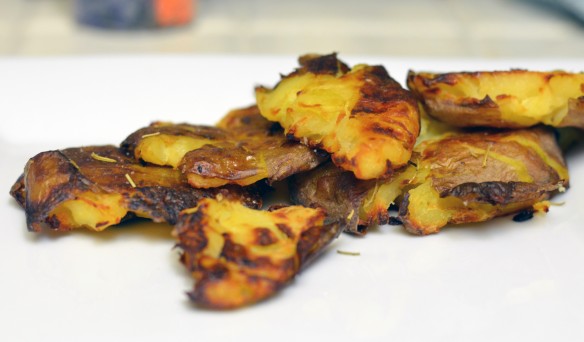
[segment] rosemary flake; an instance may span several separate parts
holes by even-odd
[[[117,160],[110,158],[99,155],[94,152],[92,152],[91,155],[92,158],[99,161],[112,163],[116,163],[117,161]]]
[[[129,183],[133,188],[136,188],[136,185],[132,178],[131,178],[129,174],[126,173],[125,176]]]
[[[158,132],[154,132],[156,133],[145,134],[141,136],[142,139],[154,136],[160,135],[162,133]]]
[[[360,252],[355,252],[347,251],[337,250],[336,252],[339,254],[353,256],[360,256]]]
[[[77,170],[81,170],[80,169],[76,162],[70,159],[69,161]]]

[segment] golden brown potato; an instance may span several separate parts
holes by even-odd
[[[196,208],[186,210],[181,214],[175,229],[180,242],[178,246],[183,250],[181,259],[195,280],[194,290],[188,294],[192,300],[200,306],[216,309],[232,309],[262,300],[272,295],[286,284],[312,259],[337,236],[342,228],[338,223],[326,223],[323,209],[314,209],[295,206],[284,207],[271,211],[262,211],[250,209],[237,202],[226,200],[203,199]]]
[[[137,216],[149,218],[157,222],[175,223],[181,210],[195,206],[201,198],[218,196],[235,199],[253,207],[261,206],[261,199],[257,193],[236,186],[209,190],[194,189],[187,184],[179,171],[168,168],[151,166],[143,166],[133,159],[126,156],[113,146],[96,146],[43,152],[29,160],[25,168],[24,174],[13,187],[11,193],[25,209],[28,229],[37,232],[45,228],[61,231],[66,231],[82,227],[98,231],[119,223],[131,213]]]
[[[584,73],[570,73],[561,71],[543,72],[520,70],[505,71],[448,73],[442,74],[408,72],[407,82],[409,89],[415,94],[432,117],[457,127],[477,127],[516,128],[529,127],[541,123],[557,127],[577,127],[584,130]]]
[[[280,126],[264,118],[260,113],[257,105],[253,105],[246,107],[232,110],[225,115],[216,125],[218,127],[229,132],[237,132],[244,135],[247,134],[252,135],[256,132],[270,132],[274,133],[282,130]]]
[[[170,166],[174,168],[178,167],[184,155],[188,152],[208,144],[216,143],[227,138],[228,134],[223,130],[216,127],[200,125],[180,124],[174,124],[166,122],[154,122],[150,126],[140,129],[129,136],[122,142],[121,147],[122,151],[128,155],[152,164],[162,166]]]
[[[568,186],[569,176],[560,150],[551,131],[543,128],[535,128],[512,131],[498,132],[481,132],[454,134],[424,142],[416,148],[420,153],[418,159],[413,161],[416,165],[416,173],[400,205],[399,216],[408,231],[422,235],[435,233],[449,223],[456,224],[486,221],[494,217],[511,213],[530,208],[549,197],[554,191],[562,191]]]
[[[415,173],[415,167],[409,166],[394,173],[389,179],[381,180],[357,180],[352,173],[341,169],[330,163],[326,163],[311,171],[295,175],[290,180],[289,190],[292,203],[310,207],[319,207],[325,209],[329,217],[347,221],[345,231],[353,234],[362,235],[366,233],[368,227],[377,224],[387,224],[390,218],[388,208],[402,193],[403,188],[407,186]]]
[[[418,107],[413,95],[391,78],[382,66],[358,65],[351,69],[336,58],[336,53],[327,56],[307,55],[300,58],[301,67],[281,80],[273,90],[262,87],[256,88],[256,98],[261,114],[269,120],[279,122],[284,128],[287,135],[292,136],[309,146],[321,148],[330,153],[333,161],[337,166],[354,173],[358,179],[372,179],[388,177],[397,169],[404,166],[410,158],[419,130],[419,120]]]
[[[17,201],[20,206],[24,209],[26,205],[26,192],[24,184],[24,174],[21,174],[17,180],[12,186],[10,191],[10,195]]]
[[[184,124],[178,125],[156,125],[136,131],[122,143],[122,148],[130,154],[145,161],[159,165],[168,165],[180,169],[187,177],[189,184],[198,188],[218,187],[227,184],[249,185],[266,178],[271,182],[281,180],[295,173],[313,168],[328,158],[327,154],[287,139],[279,126],[263,118],[259,113],[256,106],[232,111],[215,127],[197,126]]]

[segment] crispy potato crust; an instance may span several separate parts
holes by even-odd
[[[270,211],[261,211],[249,209],[236,202],[225,200],[203,199],[196,208],[185,210],[180,216],[175,229],[180,242],[178,246],[183,250],[181,260],[195,279],[195,288],[189,295],[190,299],[200,306],[215,309],[233,309],[259,301],[271,296],[290,281],[302,268],[336,238],[342,229],[338,223],[326,223],[324,210],[293,206],[283,207]]]
[[[568,186],[569,178],[567,169],[560,150],[551,131],[543,128],[535,128],[501,132],[481,132],[454,134],[437,139],[424,142],[416,149],[420,151],[420,158],[414,161],[417,167],[417,172],[400,206],[400,218],[407,230],[416,234],[425,235],[437,232],[447,224],[471,223],[485,221],[495,217],[527,209],[548,198],[552,193]]]
[[[570,73],[561,71],[543,72],[520,70],[505,71],[448,73],[441,74],[409,72],[407,80],[408,87],[418,98],[432,117],[458,127],[475,127],[516,128],[529,127],[541,123],[557,127],[577,127],[584,130],[584,73]]]
[[[236,186],[210,190],[192,189],[178,171],[168,168],[141,165],[132,158],[126,156],[113,146],[93,146],[95,147],[72,148],[59,151],[50,151],[41,153],[30,159],[25,168],[24,174],[13,187],[11,193],[26,210],[28,230],[38,232],[45,228],[60,231],[65,231],[82,227],[98,231],[120,222],[131,214],[151,219],[156,222],[168,222],[174,225],[181,210],[195,206],[201,198],[219,196],[236,199],[250,206],[257,207],[261,205],[259,194]]]
[[[227,184],[249,185],[266,178],[269,182],[281,180],[297,172],[305,171],[315,167],[328,158],[327,154],[287,139],[280,126],[262,118],[256,106],[231,111],[219,122],[218,127],[195,126],[186,124],[148,127],[133,134],[122,144],[122,148],[128,153],[151,163],[176,167],[185,175],[192,186],[199,188],[208,188],[221,186]]]
[[[336,58],[336,54],[322,56],[316,55],[307,55],[300,58],[301,67],[284,78],[272,89],[261,87],[256,88],[256,98],[261,114],[269,120],[278,122],[284,127],[286,134],[309,146],[321,148],[332,154],[332,160],[337,166],[354,173],[358,179],[371,179],[388,177],[397,169],[404,166],[410,158],[419,130],[419,118],[418,107],[413,95],[391,78],[382,66],[358,65],[351,69]]]
[[[10,190],[10,194],[18,203],[23,209],[26,207],[26,192],[24,184],[24,174],[21,174],[13,185]]]

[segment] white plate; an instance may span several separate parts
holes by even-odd
[[[24,213],[7,194],[28,158],[41,151],[78,145],[118,143],[130,132],[155,120],[214,124],[228,109],[252,103],[254,85],[274,85],[280,73],[288,73],[295,65],[295,57],[270,57],[180,56],[176,57],[111,57],[67,59],[0,60],[0,150],[1,156],[0,183],[5,195],[1,204],[0,263],[0,341],[91,340],[123,340],[162,341],[184,339],[201,341],[258,340],[268,341],[305,339],[402,341],[413,340],[486,341],[500,340],[571,341],[584,339],[584,236],[582,202],[584,198],[584,150],[573,151],[568,158],[573,183],[568,192],[553,199],[566,205],[552,207],[548,215],[517,224],[505,217],[483,224],[445,228],[441,234],[425,237],[410,236],[400,227],[382,226],[361,239],[344,235],[276,297],[259,304],[231,312],[204,311],[190,305],[185,294],[193,284],[178,260],[169,226],[143,223],[109,229],[101,234],[79,231],[68,234],[34,234],[26,231]],[[407,69],[440,71],[517,68],[584,70],[583,60],[499,60],[420,60],[346,57],[348,62],[383,63],[395,78],[403,83]],[[336,250],[360,252],[360,256],[339,255]]]

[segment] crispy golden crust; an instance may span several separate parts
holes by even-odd
[[[217,127],[230,132],[234,131],[243,134],[247,132],[252,135],[256,132],[270,132],[275,133],[282,130],[280,126],[266,119],[259,113],[259,109],[255,104],[247,107],[235,109],[227,113],[216,125]]]
[[[409,88],[423,104],[429,115],[457,127],[476,127],[517,128],[528,127],[541,123],[557,127],[577,127],[584,130],[584,73],[574,74],[560,71],[548,72],[540,72],[521,70],[506,71],[449,73],[441,74],[409,72],[407,82]]]
[[[310,146],[321,148],[332,154],[332,160],[339,167],[351,171],[360,179],[370,179],[388,177],[397,169],[404,166],[408,162],[419,131],[419,118],[418,107],[413,95],[391,78],[382,66],[357,65],[351,70],[333,54],[324,56],[314,55],[301,56],[300,61],[301,67],[281,80],[273,90],[262,87],[256,88],[256,98],[261,114],[269,120],[278,122],[284,127],[286,134]]]
[[[231,111],[220,121],[217,128],[182,124],[143,129],[133,134],[122,144],[122,148],[130,154],[149,162],[161,165],[169,165],[180,169],[192,186],[199,188],[208,188],[221,186],[226,184],[249,185],[266,178],[269,182],[281,180],[297,172],[305,171],[315,167],[328,158],[328,155],[287,139],[279,126],[265,119],[260,115],[256,106]]]
[[[200,306],[215,309],[233,309],[259,301],[271,296],[290,281],[295,274],[337,237],[342,227],[337,223],[326,223],[324,211],[320,209],[313,209],[294,206],[279,208],[270,212],[253,210],[242,206],[238,203],[224,200],[203,199],[196,208],[187,210],[182,213],[175,228],[180,242],[178,246],[183,250],[181,260],[195,279],[195,288],[189,295],[190,299]]]
[[[560,150],[551,131],[541,128],[501,132],[480,132],[448,135],[443,138],[427,141],[416,148],[420,150],[420,158],[414,161],[417,165],[417,172],[400,206],[399,217],[408,231],[423,235],[437,232],[448,223],[454,224],[486,221],[494,217],[520,211],[532,207],[537,203],[546,199],[554,192],[568,186],[569,178],[567,169]]]
[[[10,194],[18,203],[22,208],[25,208],[26,202],[26,192],[24,184],[24,174],[22,174],[13,185],[10,190]]]
[[[238,187],[203,190],[190,188],[178,171],[167,168],[141,165],[132,158],[126,156],[113,146],[96,146],[44,152],[30,159],[25,168],[22,182],[17,181],[11,194],[22,203],[26,211],[28,229],[37,232],[45,228],[62,231],[83,227],[99,231],[118,223],[130,213],[159,222],[175,223],[181,210],[195,206],[201,198],[219,196],[237,199],[251,206],[257,207],[262,204],[259,195]]]

